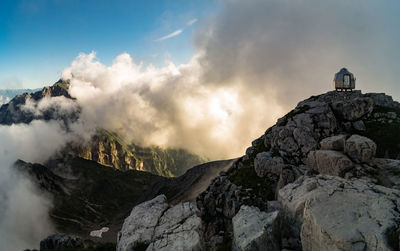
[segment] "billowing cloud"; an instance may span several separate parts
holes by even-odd
[[[203,82],[215,85],[230,85],[234,81],[240,81],[250,91],[264,93],[265,98],[277,101],[288,110],[300,100],[314,94],[318,94],[332,89],[333,74],[345,66],[357,76],[357,88],[366,91],[388,92],[400,99],[400,92],[395,83],[400,79],[399,64],[400,29],[395,28],[400,25],[400,19],[393,10],[400,7],[400,3],[393,1],[380,2],[372,0],[348,0],[329,1],[307,0],[303,1],[281,0],[256,0],[244,1],[232,0],[225,1],[221,12],[205,27],[198,34],[195,40],[198,50],[204,53],[200,61],[203,71]]]
[[[146,145],[153,144],[172,147],[181,147],[212,158],[236,157],[242,154],[252,139],[260,135],[282,115],[287,112],[299,101],[312,95],[331,90],[333,74],[343,66],[353,71],[358,79],[357,87],[366,90],[376,90],[378,81],[380,88],[390,88],[391,81],[399,74],[392,63],[396,60],[399,31],[388,30],[385,26],[392,18],[387,14],[390,7],[368,0],[366,4],[361,4],[361,0],[348,1],[340,0],[333,3],[313,0],[303,1],[276,0],[262,1],[226,1],[220,13],[198,31],[194,41],[198,52],[187,64],[175,65],[171,62],[160,68],[135,63],[128,54],[119,55],[110,67],[96,60],[95,54],[81,55],[63,72],[63,78],[71,80],[71,93],[82,107],[82,120],[93,125],[116,131],[136,143]]]
[[[159,38],[153,41],[161,41],[169,39],[174,37],[177,36],[183,32],[183,30],[181,29],[179,29],[165,36]]]
[[[244,144],[248,144],[250,140],[260,134],[260,130],[248,130],[249,124],[257,128],[263,128],[274,120],[280,112],[275,105],[273,110],[267,107],[263,108],[270,116],[256,116],[249,110],[256,106],[266,106],[262,96],[249,96],[245,88],[235,85],[220,87],[216,87],[199,82],[202,75],[202,69],[198,63],[198,58],[194,57],[188,64],[177,66],[170,62],[164,67],[159,68],[152,66],[145,68],[140,64],[136,64],[128,54],[123,54],[117,57],[111,66],[106,66],[97,61],[93,53],[88,55],[82,54],[63,73],[63,78],[71,81],[70,92],[82,108],[81,118],[85,125],[93,128],[100,127],[120,133],[126,139],[141,145],[154,145],[185,148],[201,155],[213,158],[231,157],[240,155],[244,150]]]

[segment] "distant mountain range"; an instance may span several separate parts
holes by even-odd
[[[35,89],[0,89],[0,104],[6,103],[8,102],[17,95],[25,93],[30,93],[39,91],[42,88],[39,88]]]

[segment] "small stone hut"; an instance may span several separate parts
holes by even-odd
[[[342,68],[339,72],[335,74],[334,79],[334,86],[337,92],[338,91],[352,91],[354,88],[355,90],[355,83],[356,79],[353,74],[346,69],[347,68]]]

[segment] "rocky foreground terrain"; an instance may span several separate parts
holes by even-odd
[[[300,102],[296,108],[280,119],[248,148],[245,155],[234,161],[226,171],[221,171],[193,201],[171,203],[165,195],[159,195],[134,207],[116,237],[118,250],[311,250],[399,250],[400,218],[400,158],[400,104],[385,94],[363,94],[359,91],[348,93],[329,92]],[[41,242],[42,251],[47,248],[72,247],[73,237],[63,236],[51,236]],[[85,246],[82,240],[79,245],[82,250]]]

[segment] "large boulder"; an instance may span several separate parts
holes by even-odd
[[[280,250],[279,235],[279,221],[278,219],[279,211],[275,211],[270,213],[262,212],[256,207],[252,207],[243,205],[237,214],[232,218],[233,230],[233,240],[232,249],[240,251],[250,251],[254,250],[265,251],[271,251]]]
[[[321,150],[328,150],[343,151],[344,149],[344,148],[346,137],[345,135],[335,135],[337,136],[332,136],[324,139],[320,142],[321,148]]]
[[[355,121],[368,114],[372,112],[373,110],[373,99],[366,97],[362,98],[360,97],[352,99],[348,100],[342,101],[337,101],[333,103],[332,104],[332,108],[335,113],[340,117],[345,120],[351,121]]]
[[[308,156],[306,160],[306,164],[316,171],[321,174],[325,174],[339,176],[343,177],[346,172],[351,170],[354,166],[354,164],[346,155],[341,152],[329,150],[318,150],[316,151],[311,151]]]
[[[370,139],[369,138],[358,135],[353,135],[348,139],[346,140],[345,147],[345,153],[347,153],[351,159],[352,159],[357,162],[367,163],[372,161],[375,156],[377,147],[375,143]]]
[[[117,250],[132,250],[137,246],[143,244],[149,244],[152,240],[154,230],[158,223],[159,219],[168,208],[167,198],[163,195],[160,195],[151,200],[138,205],[132,209],[130,216],[125,219],[123,226],[121,230],[118,234],[118,239]]]
[[[51,235],[44,239],[40,242],[40,251],[53,250],[69,250],[82,249],[84,248],[84,244],[83,240],[78,237],[74,237],[61,234],[53,234],[55,235]]]
[[[400,219],[400,192],[395,190],[372,184],[360,179],[348,180],[332,176],[319,175],[315,177],[302,177],[278,191],[278,199],[284,212],[294,218],[300,233],[301,242],[304,251],[313,250],[393,250],[396,243],[388,243],[388,236],[394,236],[399,227]]]
[[[255,171],[259,177],[263,177],[268,174],[271,174],[280,175],[282,168],[284,164],[283,159],[280,157],[272,157],[272,154],[269,152],[262,152],[257,154],[254,160],[254,167]]]
[[[125,219],[122,229],[118,234],[117,250],[133,250],[139,247],[148,250],[202,250],[201,234],[201,219],[196,215],[198,210],[194,204],[187,202],[178,204],[170,209],[163,194],[151,200],[143,203],[135,207],[132,211],[129,217]]]

